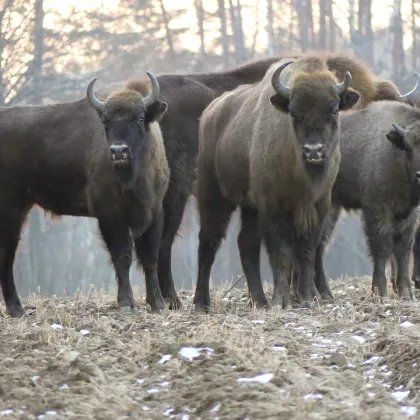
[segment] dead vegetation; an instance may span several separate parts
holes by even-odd
[[[45,298],[35,295],[23,302],[28,311],[23,319],[1,318],[0,403],[0,417],[27,419],[223,419],[390,419],[417,418],[420,408],[420,307],[418,302],[406,303],[391,299],[387,304],[379,304],[370,297],[370,277],[331,282],[337,301],[329,304],[315,304],[312,310],[293,309],[285,311],[253,311],[246,306],[246,290],[235,290],[222,300],[222,290],[213,292],[211,316],[192,313],[192,292],[179,293],[185,309],[158,315],[143,311],[137,314],[119,313],[116,308],[115,296],[99,292],[93,295],[70,298]],[[137,292],[136,300],[143,302]]]

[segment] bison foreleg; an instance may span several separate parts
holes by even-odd
[[[391,227],[383,226],[378,221],[379,210],[371,209],[368,211],[363,211],[363,217],[364,225],[371,256],[373,260],[372,293],[377,289],[379,295],[381,299],[388,297],[386,270],[386,265],[392,254],[393,242],[391,231]]]
[[[412,279],[415,285],[415,289],[420,289],[420,227],[417,231],[415,238],[413,249],[413,256],[414,262]]]
[[[17,240],[14,244],[7,247],[0,247],[0,279],[2,291],[6,306],[7,312],[9,314],[13,317],[21,317],[24,315],[25,311],[22,306],[16,290],[13,274],[13,267],[16,249],[17,247]]]
[[[269,259],[273,274],[273,279],[274,287],[272,299],[272,306],[280,306],[284,309],[289,308],[291,304],[290,292],[288,280],[288,276],[290,273],[293,261],[292,237],[290,232],[286,232],[286,229],[281,229],[279,225],[269,223],[267,220],[263,225],[264,239]]]
[[[143,268],[145,274],[146,292],[146,302],[150,305],[152,312],[158,312],[164,309],[165,305],[159,284],[157,273],[158,254],[163,225],[163,213],[156,215],[155,219],[141,237],[135,239],[135,247],[137,257]]]
[[[111,256],[111,259],[115,269],[118,282],[117,302],[120,309],[124,311],[135,309],[135,303],[129,277],[129,272],[132,261],[132,250],[128,225],[117,216],[113,215],[113,217],[98,217],[98,223],[104,241]]]
[[[405,224],[405,229],[397,235],[394,235],[394,253],[397,271],[396,280],[396,286],[400,297],[404,300],[409,301],[415,299],[410,280],[410,255],[414,240],[415,230],[415,219],[412,223]],[[417,215],[412,218],[416,219]]]
[[[188,195],[172,186],[165,197],[164,202],[164,225],[162,237],[159,250],[158,267],[158,272],[159,282],[163,298],[169,302],[169,309],[181,309],[182,305],[176,293],[171,266],[171,261],[172,249],[176,234],[181,224]]]
[[[246,278],[251,299],[251,305],[252,305],[258,308],[268,308],[269,305],[262,286],[260,271],[260,259],[261,239],[258,226],[258,212],[255,210],[248,207],[242,207],[241,210],[242,224],[240,232],[238,236],[238,246],[242,265]]]

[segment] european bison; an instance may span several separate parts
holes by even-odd
[[[323,266],[323,256],[325,251],[331,240],[341,212],[342,205],[336,192],[337,186],[333,186],[333,200],[339,200],[335,203],[334,201],[325,225],[321,242],[317,250],[315,260],[315,282],[318,291],[323,298],[328,299],[334,298],[330,290]],[[397,103],[399,102],[414,105],[418,99],[420,92],[420,73],[414,73],[416,80],[416,85],[411,91],[403,95],[399,95],[396,99]],[[395,283],[397,270],[396,269],[396,261],[391,258],[392,270],[391,279],[393,283],[395,292],[397,291]],[[297,295],[297,288],[298,276],[295,272],[292,283],[292,294]],[[416,242],[413,247],[414,261],[416,261]],[[354,180],[348,179],[349,184],[348,189],[354,184]],[[347,163],[347,158],[343,155],[347,151],[343,148],[342,157]],[[413,279],[415,279],[416,270],[414,267]],[[343,122],[348,117],[344,113],[343,118]],[[368,143],[370,138],[365,138]],[[342,171],[340,168],[339,172],[339,176]],[[345,167],[343,162],[341,166]],[[394,106],[398,108],[398,104]]]
[[[171,251],[174,239],[180,226],[187,200],[192,193],[196,170],[196,162],[198,150],[198,133],[199,119],[202,113],[212,100],[242,84],[251,84],[261,81],[269,67],[281,57],[271,57],[251,62],[226,71],[200,74],[179,75],[167,74],[157,76],[161,89],[161,99],[168,103],[168,111],[160,123],[165,144],[166,152],[171,172],[169,185],[164,201],[165,224],[159,252],[158,272],[160,285],[163,296],[170,302],[170,308],[179,308],[181,304],[175,290],[171,269]],[[376,79],[363,62],[350,54],[322,53],[329,69],[335,72],[338,79],[343,80],[346,72],[350,71],[353,77],[353,84],[361,94],[363,101],[375,101],[388,99],[392,100],[397,98],[399,94],[398,90],[392,82]],[[299,58],[301,54],[287,54],[282,57]]]
[[[212,264],[232,213],[238,205],[242,208],[242,227],[238,240],[241,259],[252,300],[260,307],[269,306],[262,287],[259,268],[260,237],[264,239],[273,273],[274,290],[271,304],[286,308],[291,304],[287,276],[295,259],[300,267],[299,291],[305,307],[309,306],[315,294],[314,273],[314,254],[320,239],[324,219],[329,210],[331,190],[337,173],[340,159],[339,142],[340,126],[339,111],[353,107],[360,98],[360,94],[350,88],[352,80],[350,72],[346,73],[343,81],[339,84],[335,76],[328,68],[326,59],[317,55],[307,55],[293,61],[272,65],[260,83],[242,86],[215,99],[204,112],[200,121],[197,194],[200,217],[198,281],[194,300],[196,311],[207,311],[210,304],[209,277]]]
[[[118,280],[118,306],[123,309],[135,307],[129,276],[132,257],[131,233],[138,258],[145,272],[147,300],[153,311],[162,309],[164,305],[157,278],[157,252],[163,224],[162,203],[170,175],[162,137],[158,121],[166,112],[167,104],[159,99],[159,83],[153,75],[148,73],[153,89],[144,81],[133,81],[113,93],[103,102],[97,99],[92,92],[95,79],[91,81],[87,90],[87,98],[76,102],[44,106],[34,106],[2,108],[0,112],[0,177],[2,181],[0,192],[0,278],[7,311],[14,317],[22,316],[24,312],[16,290],[13,275],[13,264],[23,222],[30,210],[35,204],[56,215],[88,216],[97,218],[102,236],[111,256]]]
[[[365,233],[374,265],[372,284],[373,289],[377,288],[380,297],[387,297],[387,282],[385,273],[386,263],[391,257],[395,258],[396,272],[395,284],[400,297],[405,300],[414,299],[410,281],[409,262],[415,234],[418,225],[420,197],[420,110],[403,103],[386,101],[371,104],[366,109],[343,115],[341,119],[341,133],[340,146],[342,157],[338,174],[333,188],[332,197],[333,210],[330,216],[332,220],[336,219],[341,208],[348,210],[361,210]],[[324,239],[329,238],[327,233]]]

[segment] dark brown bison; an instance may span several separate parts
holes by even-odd
[[[201,118],[197,194],[200,217],[198,281],[194,301],[197,311],[207,310],[210,304],[209,277],[212,264],[232,213],[238,205],[242,208],[242,227],[238,240],[241,259],[252,300],[259,306],[268,306],[262,286],[259,269],[260,240],[264,239],[272,269],[274,286],[272,304],[285,308],[291,304],[287,277],[295,259],[300,268],[299,290],[304,306],[308,306],[315,295],[314,272],[314,258],[322,230],[323,222],[329,210],[331,190],[337,173],[340,159],[339,142],[340,125],[339,111],[354,107],[361,95],[349,87],[353,79],[348,71],[341,84],[328,68],[326,58],[315,55],[307,55],[292,61],[277,63],[270,68],[260,83],[242,86],[215,99],[204,112]]]
[[[159,83],[153,75],[148,73],[152,83],[151,93],[149,84],[142,81],[133,81],[112,93],[104,102],[97,99],[92,91],[95,78],[89,85],[86,99],[71,103],[43,106],[2,108],[0,112],[0,177],[3,183],[0,192],[0,278],[7,311],[13,316],[21,316],[24,312],[16,290],[13,275],[13,263],[22,225],[30,209],[36,205],[56,215],[88,216],[97,218],[100,231],[111,256],[118,280],[118,304],[120,308],[135,308],[129,277],[129,271],[132,259],[132,238],[139,261],[145,270],[147,300],[153,311],[162,309],[164,304],[157,277],[157,253],[163,225],[162,203],[170,175],[161,132],[158,121],[166,112],[167,104],[159,99]]]
[[[334,298],[330,290],[323,266],[323,256],[330,243],[341,212],[342,206],[336,193],[337,186],[333,186],[333,199],[337,199],[339,201],[331,203],[333,204],[326,222],[323,233],[321,242],[317,250],[315,260],[315,282],[318,291],[323,298],[329,299]],[[411,91],[403,95],[399,95],[396,99],[396,106],[398,109],[398,102],[412,105],[417,103],[420,93],[420,73],[414,73],[416,80],[416,85]],[[395,258],[391,259],[392,267],[392,272],[391,279],[393,283],[395,292],[397,289],[395,283],[397,271]],[[292,284],[292,294],[297,295],[298,274],[295,271]],[[349,184],[347,188],[351,188],[354,184],[354,180],[348,179]],[[416,242],[413,247],[414,261],[416,261]],[[414,267],[413,280],[415,277],[416,271]],[[347,115],[343,114],[343,119],[347,118]],[[367,137],[365,141],[370,141]],[[339,175],[342,171],[340,168]],[[343,148],[344,152],[347,150]]]
[[[269,67],[280,59],[280,57],[272,57],[251,62],[226,71],[200,74],[179,75],[167,74],[157,76],[161,89],[161,99],[168,103],[168,111],[162,119],[160,123],[164,139],[167,157],[171,172],[170,181],[164,202],[165,223],[159,253],[158,273],[160,286],[164,297],[169,301],[171,308],[176,308],[181,306],[175,290],[171,269],[171,249],[182,219],[187,200],[192,192],[195,177],[198,148],[198,129],[199,119],[202,113],[212,100],[242,84],[251,84],[261,81]],[[353,82],[364,101],[391,100],[398,99],[399,91],[392,82],[377,79],[370,71],[362,61],[350,54],[320,53],[326,59],[327,67],[336,74],[338,80],[343,80],[347,70],[352,74]],[[286,54],[281,57],[299,57],[301,54]]]
[[[342,156],[339,171],[332,192],[332,210],[329,217],[332,221],[330,227],[334,226],[341,208],[348,210],[361,210],[363,223],[368,245],[374,264],[372,288],[378,290],[380,297],[387,297],[386,263],[392,258],[394,263],[395,286],[401,298],[408,301],[414,299],[410,281],[409,264],[410,256],[419,219],[420,189],[420,110],[403,103],[387,101],[370,104],[366,109],[343,115],[341,119],[341,131],[340,148]],[[330,236],[327,231],[324,238],[324,243]],[[316,270],[322,271],[322,267],[317,266]]]

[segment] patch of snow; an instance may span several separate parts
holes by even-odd
[[[171,359],[172,356],[169,354],[165,355],[164,354],[161,358],[157,363],[159,364],[163,364],[167,362]]]
[[[410,393],[410,391],[396,391],[392,393],[391,394],[391,398],[398,402],[402,402],[405,398],[407,398]]]
[[[353,338],[353,339],[357,341],[361,344],[364,344],[366,340],[362,337],[355,335],[351,337]]]
[[[174,408],[168,408],[170,409],[166,409],[162,414],[165,416],[170,416],[173,411],[174,413]]]
[[[218,412],[221,407],[221,403],[219,402],[217,403],[216,404],[211,410],[208,410],[212,413]]]
[[[64,385],[60,386],[59,390],[62,391],[68,390],[71,388],[66,384],[62,384]]]
[[[406,406],[401,406],[400,409],[401,413],[408,417],[411,417],[416,415],[417,413],[417,409],[416,407]]]
[[[34,383],[35,382],[41,377],[39,375],[35,375],[31,377],[31,379]]]
[[[369,398],[373,398],[377,395],[375,393],[369,392],[368,391],[367,395]]]
[[[348,368],[352,368],[353,369],[357,367],[353,364],[349,362],[347,365]]]
[[[323,395],[318,393],[308,393],[310,394],[306,394],[303,398],[305,400],[315,400],[322,399],[323,397]]]
[[[271,381],[271,379],[275,376],[271,373],[265,373],[267,374],[262,374],[254,377],[248,378],[242,377],[244,378],[238,378],[238,382],[258,382],[264,384],[265,384]]]
[[[51,324],[50,328],[54,330],[57,329],[63,329],[63,326],[58,324],[54,324],[56,323],[52,324]]]
[[[11,409],[6,409],[1,411],[0,412],[0,416],[7,416],[12,414],[15,412]]]
[[[184,347],[180,349],[178,353],[183,357],[191,361],[195,358],[196,358],[200,356],[202,351],[206,351],[208,355],[209,354],[213,353],[214,350],[208,347],[204,348],[186,347]]]
[[[160,386],[164,387],[169,385],[169,382],[167,381],[165,381],[161,383]]]
[[[149,411],[151,409],[149,407],[145,406],[144,406],[141,408],[145,411]]]
[[[404,322],[400,324],[401,327],[406,328],[412,327],[413,325],[412,323],[408,321],[404,321]]]
[[[88,330],[82,329],[81,331],[80,329],[80,334],[84,336],[89,334],[91,332]]]
[[[180,420],[189,420],[189,415],[188,414],[184,414],[182,415]]]
[[[151,394],[158,393],[159,391],[158,389],[152,388],[154,389],[150,389],[146,391],[147,393]]]
[[[288,350],[288,349],[282,346],[278,346],[276,345],[272,347],[273,350],[281,352],[287,352]]]
[[[145,380],[143,379],[136,379],[136,383],[139,384],[143,384]]]
[[[368,359],[361,363],[361,365],[373,364],[374,363],[380,360],[381,359],[383,358],[379,356],[372,356],[372,357]]]
[[[250,322],[257,324],[262,324],[266,322],[263,320],[253,320]]]

